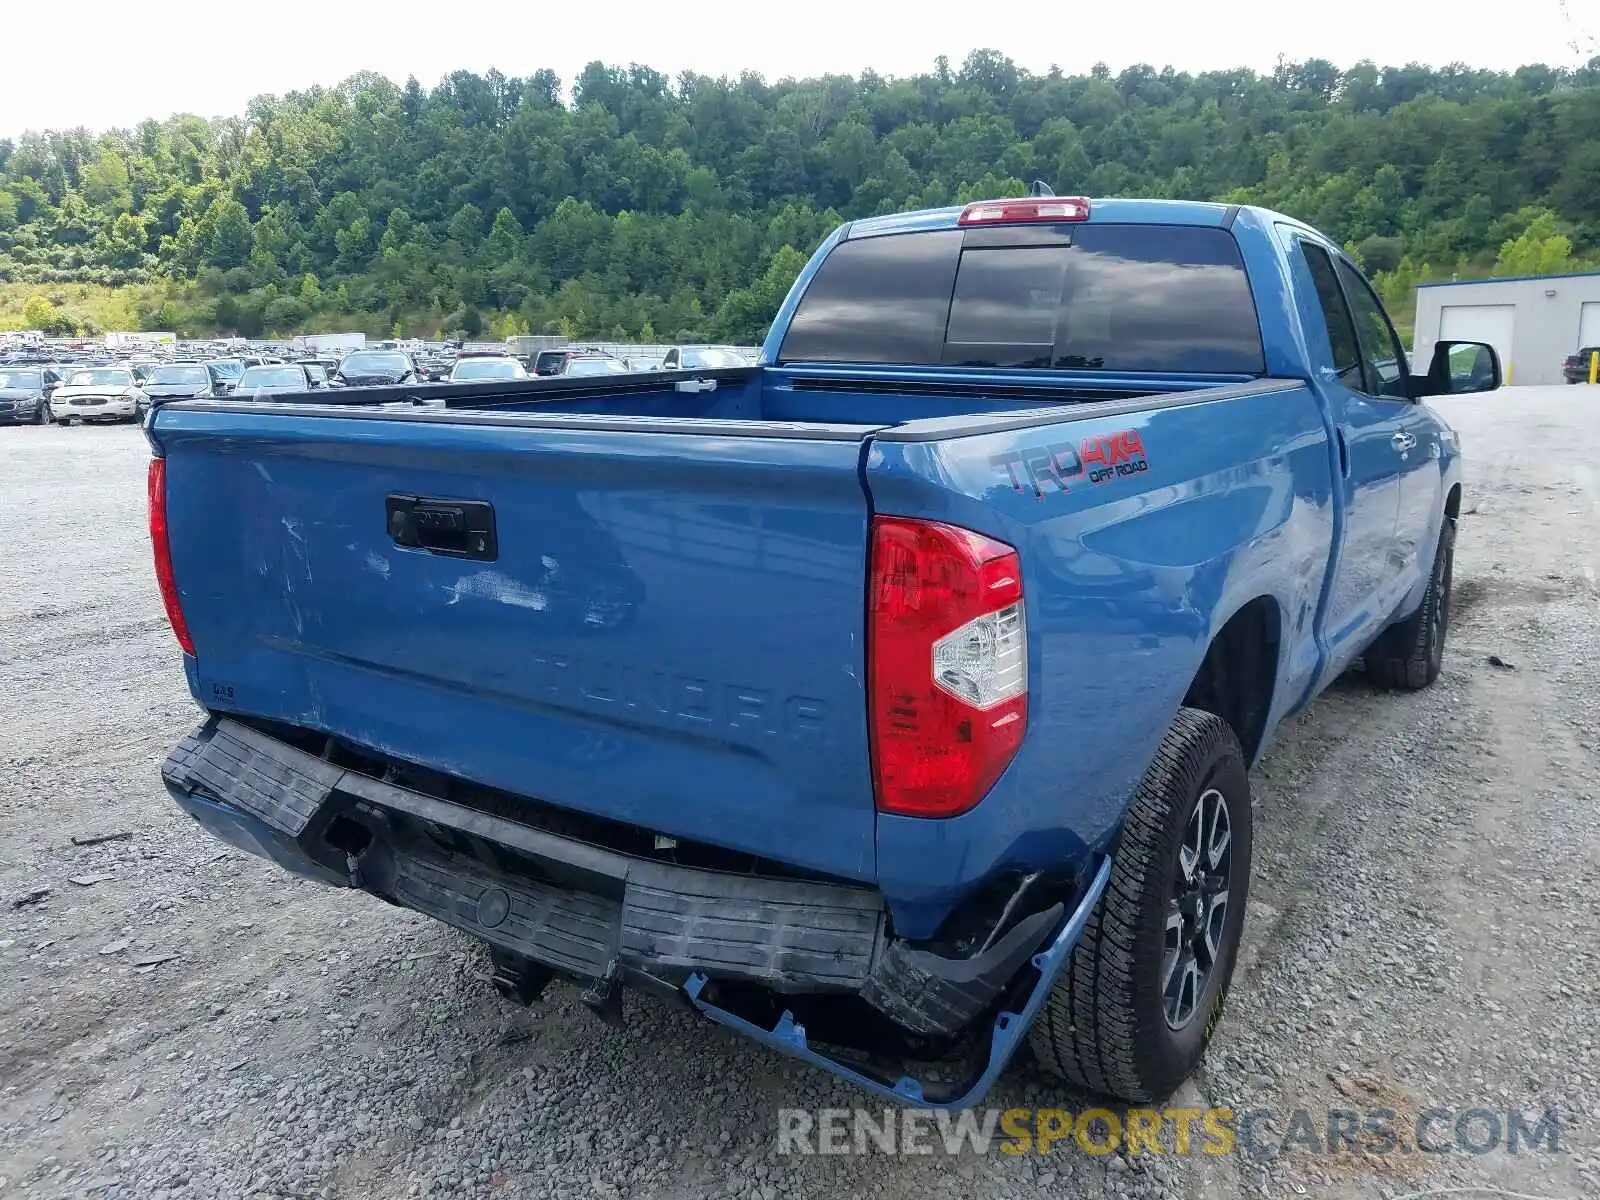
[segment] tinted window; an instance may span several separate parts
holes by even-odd
[[[1055,341],[1070,247],[1063,244],[1055,246],[968,248],[960,257],[946,334],[946,360],[1004,361],[1006,365],[1048,365]],[[1000,354],[985,354],[985,347],[994,347]],[[1021,355],[1009,353],[1001,347],[1020,349]]]
[[[1099,370],[1260,374],[1264,369],[1259,327],[1242,260],[1232,235],[1222,229],[1144,225],[1085,225],[1071,230],[1071,245],[1019,229],[1011,242],[1003,229],[910,234],[841,243],[827,259],[803,298],[780,354],[780,360],[922,363]]]
[[[938,363],[942,361],[944,334],[963,236],[959,229],[866,238],[842,242],[834,248],[808,286],[786,334],[779,356],[781,360],[868,363]]]
[[[1262,374],[1264,362],[1256,310],[1237,244],[1230,232],[1215,228],[1142,225],[1083,226],[1074,233],[1054,361],[1058,368]]]
[[[1368,394],[1407,399],[1404,352],[1378,300],[1360,274],[1341,259],[1336,265],[1352,313],[1366,377],[1365,390]]]
[[[1333,365],[1341,382],[1352,390],[1363,390],[1362,365],[1353,321],[1330,257],[1321,247],[1301,242],[1301,251],[1313,280],[1316,294],[1329,337]]]

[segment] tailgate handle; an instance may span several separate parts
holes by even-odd
[[[391,493],[386,498],[387,526],[392,539],[397,546],[423,549],[432,553],[480,561],[496,561],[498,550],[494,510],[486,501],[452,500]]]

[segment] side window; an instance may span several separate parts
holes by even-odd
[[[1343,384],[1353,390],[1365,391],[1359,345],[1353,320],[1342,291],[1330,256],[1321,247],[1302,241],[1300,248],[1314,282],[1318,300],[1329,336],[1334,368]]]
[[[1407,388],[1407,364],[1404,351],[1376,296],[1361,275],[1341,259],[1336,266],[1350,305],[1367,379],[1366,393],[1372,395],[1404,400],[1409,399]]]

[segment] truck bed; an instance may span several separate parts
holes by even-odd
[[[1243,376],[1094,376],[1032,371],[974,373],[960,370],[853,367],[751,367],[567,379],[559,377],[466,384],[418,384],[300,393],[278,393],[255,404],[269,408],[360,409],[367,413],[403,414],[410,420],[441,413],[564,418],[576,416],[646,420],[661,419],[746,423],[734,434],[784,434],[854,440],[873,430],[915,421],[998,413],[1030,414],[1064,405],[1113,404],[1157,395],[1248,383]],[[215,405],[237,405],[247,398],[232,397]],[[773,425],[811,427],[802,431],[773,429]]]

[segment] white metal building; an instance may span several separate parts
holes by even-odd
[[[1426,370],[1436,340],[1485,341],[1496,348],[1509,383],[1522,384],[1562,384],[1562,360],[1585,346],[1600,346],[1600,272],[1536,277],[1516,277],[1423,284],[1418,289],[1413,358],[1415,369]]]

